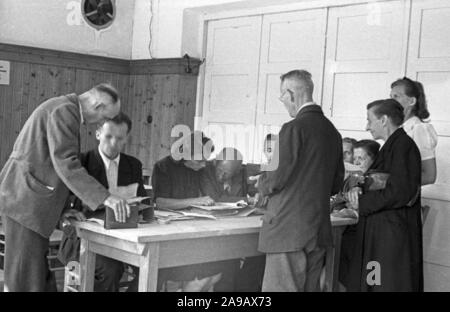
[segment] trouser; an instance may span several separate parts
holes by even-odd
[[[122,276],[124,272],[124,264],[121,262],[101,255],[97,255],[96,258],[95,270],[94,287],[94,292],[119,292],[119,284]]]
[[[263,279],[265,267],[266,256],[262,255],[263,256],[258,256],[245,258],[242,267],[238,270],[236,280],[236,292],[261,292],[261,290]]]
[[[4,273],[5,283],[4,287],[5,291],[16,292],[34,292],[57,291],[56,286],[55,276],[49,269],[47,257],[49,246],[49,239],[23,226],[7,216],[2,217],[4,226],[5,236],[5,250]]]
[[[324,264],[325,256],[325,249],[316,247],[311,252],[304,249],[300,251],[281,253],[270,253],[266,254],[266,263],[262,288],[262,292],[307,292],[320,291],[320,276],[322,268]]]

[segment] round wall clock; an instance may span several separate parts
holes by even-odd
[[[111,26],[115,18],[116,12],[115,0],[83,0],[81,7],[83,17],[88,24],[92,27],[98,30],[107,28],[107,27]]]

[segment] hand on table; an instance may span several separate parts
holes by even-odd
[[[115,217],[116,221],[120,222],[121,223],[125,223],[127,218],[130,216],[130,208],[126,201],[126,200],[114,195],[111,195],[104,201],[104,205],[110,207],[114,212]]]
[[[248,198],[248,202],[250,205],[254,205],[256,207],[264,207],[267,205],[269,197],[268,196],[264,196],[260,193],[256,193],[254,197],[250,197]]]

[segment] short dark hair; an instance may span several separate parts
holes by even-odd
[[[395,81],[391,84],[391,89],[397,86],[403,86],[405,94],[409,97],[413,97],[417,100],[411,112],[421,120],[429,118],[430,114],[427,108],[427,104],[423,86],[419,81],[414,81],[406,77],[401,78]]]
[[[343,138],[342,141],[344,143],[348,143],[352,145],[353,148],[354,146],[357,142],[357,140],[353,138],[347,137]]]
[[[404,113],[403,108],[400,103],[393,99],[385,99],[383,100],[379,100],[372,102],[367,105],[367,110],[372,109],[375,115],[379,118],[384,115],[388,116],[391,120],[394,125],[398,126],[402,125],[404,118]]]
[[[380,144],[377,142],[373,140],[369,140],[365,139],[363,140],[358,141],[353,145],[354,149],[359,148],[361,148],[365,150],[369,157],[373,158],[374,160],[378,153],[380,148]]]
[[[310,92],[311,96],[314,90],[314,84],[312,80],[312,76],[308,71],[304,70],[293,70],[284,74],[280,77],[281,81],[282,82],[283,82],[288,79],[293,79],[299,81],[304,82]]]
[[[126,124],[127,126],[127,134],[130,133],[130,132],[132,128],[132,122],[130,118],[124,113],[123,112],[119,112],[119,114],[114,117],[115,118],[109,119],[108,118],[101,121],[98,125],[98,129],[100,129],[105,123],[110,122],[111,122],[117,125]]]
[[[108,94],[112,99],[114,104],[115,104],[118,102],[119,98],[118,92],[116,88],[109,83],[100,83],[92,88],[92,90],[95,90],[102,93]]]

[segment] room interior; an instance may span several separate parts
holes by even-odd
[[[88,23],[81,13],[82,0],[2,0],[0,4],[0,67],[4,71],[0,84],[0,167],[5,164],[17,136],[28,116],[39,103],[51,97],[74,92],[79,93],[100,82],[109,81],[118,88],[122,98],[123,111],[131,117],[133,126],[126,152],[142,161],[145,176],[150,177],[154,163],[170,153],[171,128],[182,123],[192,129],[202,129],[215,140],[217,151],[226,144],[220,135],[228,125],[243,132],[249,127],[258,131],[259,137],[278,130],[289,118],[279,100],[279,75],[294,68],[306,69],[312,73],[315,85],[314,98],[344,137],[372,138],[365,130],[366,121],[365,108],[370,101],[389,97],[390,83],[404,76],[421,81],[424,85],[433,124],[439,136],[436,155],[438,175],[436,183],[422,188],[422,202],[430,207],[423,228],[425,291],[450,291],[450,157],[450,110],[446,102],[450,95],[450,4],[447,0],[392,0],[380,1],[358,0],[240,0],[115,0],[116,12],[111,24],[104,28],[95,28]],[[259,144],[235,138],[235,147],[242,149],[246,163],[261,162]],[[95,126],[82,129],[82,151],[96,146]]]

